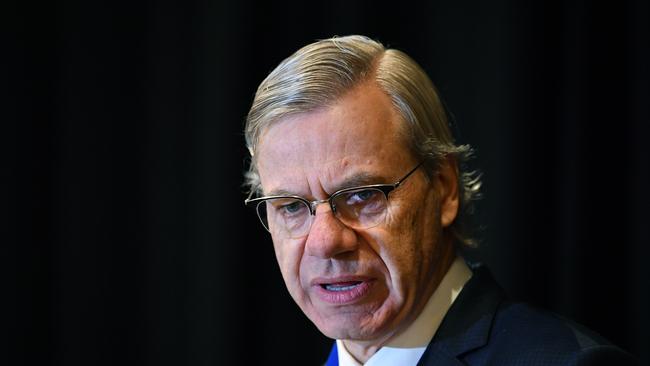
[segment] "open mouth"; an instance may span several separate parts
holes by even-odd
[[[351,305],[363,300],[370,292],[375,281],[371,278],[359,278],[361,276],[354,276],[358,278],[339,279],[332,279],[322,281],[315,286],[317,290],[316,295],[321,300],[327,303],[338,305]]]
[[[332,291],[337,292],[352,290],[358,286],[363,282],[361,281],[353,281],[349,282],[342,282],[330,284],[321,284],[322,288],[328,291]]]

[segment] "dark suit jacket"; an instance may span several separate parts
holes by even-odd
[[[423,366],[496,365],[635,365],[636,361],[628,354],[609,343],[601,337],[579,325],[550,313],[521,303],[508,302],[504,292],[485,267],[478,266],[449,310],[418,364]],[[338,364],[336,345],[334,345],[327,362],[328,366]]]

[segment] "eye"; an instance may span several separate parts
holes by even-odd
[[[382,214],[386,212],[387,202],[385,194],[380,190],[376,188],[364,187],[360,187],[351,191],[343,192],[337,197],[335,201],[337,209],[336,212],[338,218],[348,225],[356,227],[370,227],[375,225],[383,218]]]
[[[308,209],[307,205],[301,201],[293,198],[276,198],[268,201],[273,213],[288,218],[299,216],[304,214]]]
[[[376,190],[370,189],[364,189],[366,190],[361,190],[350,192],[345,195],[345,204],[350,205],[354,205],[363,204],[375,200],[381,192]]]
[[[286,213],[291,214],[295,214],[299,212],[300,210],[305,208],[305,204],[299,201],[294,201],[294,202],[286,204],[280,206],[280,209]]]

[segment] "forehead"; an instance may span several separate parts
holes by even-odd
[[[405,160],[410,160],[410,154],[404,141],[402,121],[392,105],[390,98],[372,82],[358,87],[348,93],[330,107],[289,117],[274,123],[263,132],[258,145],[257,161],[262,187],[265,193],[278,190],[284,190],[295,193],[313,193],[317,187],[330,192],[347,179],[353,176],[363,176],[390,179],[401,173]]]

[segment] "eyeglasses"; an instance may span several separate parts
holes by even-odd
[[[328,199],[311,201],[299,196],[269,196],[245,200],[246,205],[256,204],[257,214],[264,227],[270,232],[276,232],[284,237],[297,238],[306,236],[309,232],[315,216],[317,206],[322,203],[329,203],[332,212],[342,223],[351,228],[358,229],[365,229],[375,227],[384,221],[388,205],[388,195],[398,187],[424,163],[422,161],[394,184],[375,184],[342,189],[335,192]]]

